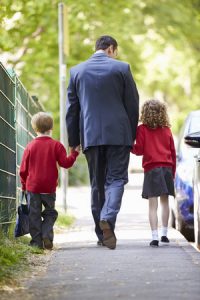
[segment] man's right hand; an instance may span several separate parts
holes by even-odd
[[[70,153],[73,151],[77,151],[79,154],[80,150],[80,145],[79,145],[75,147],[69,147]]]
[[[75,147],[75,151],[80,152],[80,145]]]

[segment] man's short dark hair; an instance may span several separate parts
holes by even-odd
[[[104,50],[108,48],[108,47],[112,45],[113,46],[113,50],[115,50],[118,46],[117,42],[114,38],[110,36],[105,35],[100,37],[99,37],[96,42],[95,47],[96,52],[98,50]]]

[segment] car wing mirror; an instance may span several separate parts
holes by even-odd
[[[184,141],[186,144],[194,148],[200,148],[200,132],[196,133],[190,134],[186,136],[185,135]]]

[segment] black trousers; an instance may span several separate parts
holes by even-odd
[[[32,239],[30,243],[37,246],[42,247],[44,243],[41,241],[45,238],[47,238],[53,241],[53,227],[58,215],[57,211],[55,209],[55,205],[56,195],[55,193],[49,194],[36,194],[28,191],[27,196],[29,208],[29,226],[30,234]],[[44,210],[42,210],[42,206],[44,206]]]
[[[95,231],[97,236],[99,240],[103,240],[103,234],[100,228],[99,224],[100,220],[104,220],[108,221],[114,231],[116,219],[121,206],[121,202],[124,190],[124,186],[128,181],[128,167],[130,155],[130,146],[118,146],[106,145],[104,146],[99,146],[89,147],[84,153],[87,159],[90,178],[91,190],[91,208],[93,217],[95,224]]]

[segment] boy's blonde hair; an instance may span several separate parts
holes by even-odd
[[[168,119],[167,109],[166,105],[158,100],[147,100],[142,107],[140,120],[141,122],[149,127],[154,129],[158,127],[170,127],[169,118]]]
[[[52,129],[53,127],[53,119],[48,113],[44,112],[38,112],[37,114],[33,115],[32,120],[31,118],[31,122],[32,128],[33,128],[35,132],[44,133]]]

